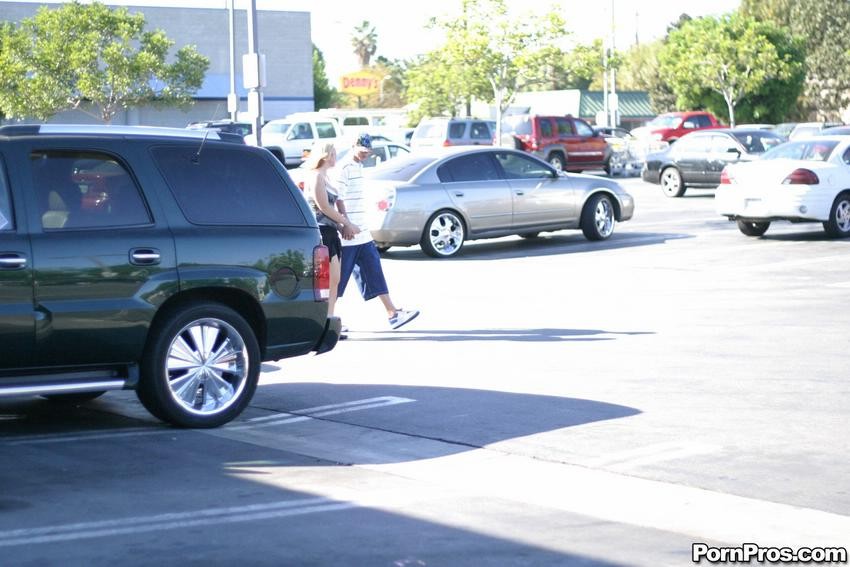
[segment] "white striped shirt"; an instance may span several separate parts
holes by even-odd
[[[350,151],[335,167],[333,184],[339,197],[344,203],[347,216],[351,223],[360,228],[360,232],[351,240],[342,239],[342,246],[362,245],[373,240],[368,228],[366,207],[368,202],[364,193],[365,186],[362,170],[362,164],[353,159],[354,151]]]

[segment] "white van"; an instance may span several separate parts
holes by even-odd
[[[325,140],[334,144],[340,144],[342,135],[341,129],[336,120],[323,114],[306,112],[292,114],[283,118],[269,121],[262,128],[262,145],[273,153],[288,167],[296,167],[300,165],[309,153],[312,146],[317,140]],[[246,135],[245,140],[247,144],[256,145],[256,137]]]

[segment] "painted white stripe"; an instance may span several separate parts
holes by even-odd
[[[417,401],[412,399],[390,396],[386,396],[328,405],[318,406],[301,410],[297,410],[292,413],[278,413],[273,415],[250,419],[242,423],[234,423],[221,427],[226,430],[241,430],[290,424],[312,420],[321,417],[412,402]],[[20,445],[63,443],[132,437],[161,435],[175,433],[173,429],[163,426],[151,428],[114,429],[82,434],[62,434],[38,435],[17,437],[0,443],[13,446]]]
[[[336,511],[354,508],[355,504],[347,502],[336,502],[322,498],[316,498],[225,508],[217,508],[187,512],[125,518],[121,519],[59,525],[38,528],[20,529],[0,532],[0,547],[37,544],[134,534],[193,527],[261,520],[329,511]]]
[[[390,396],[386,396],[310,408],[291,413],[279,414],[275,416],[267,416],[260,418],[256,418],[249,423],[229,426],[225,426],[225,430],[237,430],[237,431],[282,425],[334,415],[413,402],[413,399]],[[309,413],[309,415],[293,415],[293,413]]]

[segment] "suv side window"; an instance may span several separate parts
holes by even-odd
[[[125,167],[114,157],[97,152],[65,151],[36,151],[30,154],[30,159],[33,187],[38,204],[42,227],[47,230],[129,226],[151,224],[151,217],[135,182]]]
[[[573,126],[569,119],[565,118],[558,117],[556,120],[557,127],[559,136],[570,136],[574,134]]]
[[[440,166],[438,170],[438,176],[441,182],[467,182],[474,181],[497,180],[501,178],[494,164],[487,153],[473,153],[466,155],[457,157]]]
[[[449,133],[448,137],[452,139],[463,138],[466,128],[466,122],[453,122],[449,124]]]
[[[312,131],[309,123],[297,123],[291,128],[289,138],[290,139],[298,140],[299,139],[312,139],[313,137]]]
[[[592,137],[594,133],[592,128],[585,122],[579,119],[575,119],[574,124],[578,135],[585,137]]]
[[[491,140],[492,136],[488,127],[485,122],[473,122],[471,126],[471,132],[470,136],[472,139],[487,140]]]
[[[11,204],[8,187],[6,180],[5,169],[2,160],[0,160],[0,231],[7,230],[11,230],[14,228]]]
[[[317,122],[315,125],[318,136],[318,138],[336,138],[336,131],[333,124],[329,122]]]
[[[702,128],[711,126],[711,122],[710,118],[706,115],[696,115],[690,119],[695,122],[699,128]]]
[[[545,138],[552,137],[553,133],[552,132],[552,124],[548,118],[542,118],[539,123],[540,129],[540,136]]]
[[[244,226],[262,225],[267,226],[294,225],[303,226],[306,221],[283,179],[273,165],[260,154],[241,149],[212,147],[206,145],[198,159],[197,148],[184,146],[159,146],[151,150],[155,161],[185,216],[193,224]]]

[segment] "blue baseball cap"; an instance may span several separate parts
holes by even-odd
[[[372,140],[371,136],[367,133],[361,133],[358,137],[354,145],[369,149],[373,148],[372,147]]]

